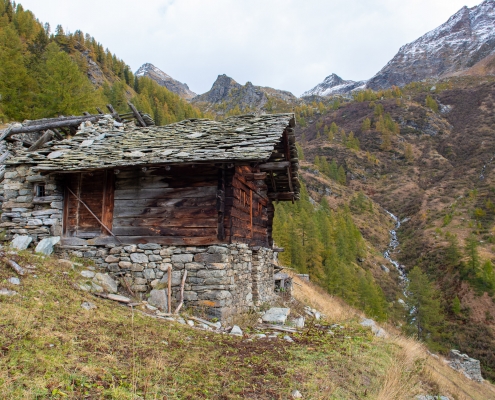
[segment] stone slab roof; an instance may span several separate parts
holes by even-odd
[[[124,125],[114,121],[111,117],[107,116],[96,123],[86,122],[82,124],[73,138],[49,142],[37,151],[31,152],[24,150],[18,151],[15,156],[5,163],[13,165],[24,164],[34,164],[33,169],[41,172],[58,171],[79,171],[152,164],[245,161],[265,161],[269,159],[277,143],[281,140],[284,130],[289,126],[294,126],[294,114],[275,114],[258,116],[252,115],[231,117],[219,122],[206,119],[192,119],[164,126],[137,127],[133,124]],[[289,135],[293,135],[293,130],[289,128]]]

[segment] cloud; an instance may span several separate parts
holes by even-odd
[[[194,92],[201,93],[208,91],[217,75],[225,73],[241,83],[250,81],[255,84],[289,90],[298,95],[322,81],[324,77],[334,72],[346,79],[367,79],[380,70],[395,54],[401,46],[415,39],[444,22],[464,5],[473,6],[480,2],[469,0],[334,0],[328,1],[314,0],[149,0],[137,2],[133,0],[67,0],[63,2],[56,0],[21,0],[22,6],[33,11],[41,21],[50,23],[53,28],[59,23],[68,31],[81,30],[90,34],[129,64],[134,71],[145,62],[151,62],[176,79],[187,83]]]

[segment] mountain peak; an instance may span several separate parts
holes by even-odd
[[[364,81],[359,81],[345,80],[333,72],[332,74],[326,77],[323,82],[317,85],[313,88],[303,93],[301,97],[314,96],[323,96],[340,95],[349,93],[364,86],[367,83]]]
[[[430,78],[437,79],[464,71],[491,54],[495,54],[495,31],[493,27],[495,23],[495,0],[486,0],[482,3],[471,8],[465,6],[453,15],[443,24],[414,41],[401,47],[399,51],[391,61],[368,82],[368,87],[375,90],[394,86],[403,86],[414,81],[419,81]]]
[[[190,90],[187,84],[178,81],[174,79],[170,76],[151,63],[145,63],[136,71],[135,76],[145,76],[155,81],[160,85],[165,87],[172,92],[177,94],[181,97],[185,99],[190,99],[196,96],[196,94]]]

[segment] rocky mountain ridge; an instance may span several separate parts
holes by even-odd
[[[172,92],[177,94],[184,99],[188,100],[198,95],[190,90],[187,84],[178,81],[173,78],[152,64],[150,63],[145,63],[136,71],[135,75],[138,77],[146,76],[152,79],[160,85],[165,87]]]
[[[192,104],[200,105],[209,110],[217,109],[221,113],[225,113],[235,109],[244,112],[256,112],[271,111],[273,101],[283,102],[285,104],[297,104],[298,98],[288,91],[279,90],[268,87],[256,86],[249,82],[244,85],[240,84],[225,74],[218,76],[209,91],[192,99]]]
[[[351,92],[357,90],[364,89],[367,81],[359,81],[345,80],[334,73],[325,78],[323,82],[317,85],[313,88],[303,93],[301,97],[315,96],[320,96],[343,95]]]
[[[415,41],[402,47],[393,59],[380,71],[368,81],[367,87],[376,90],[396,86],[403,86],[411,82],[427,79],[436,79],[455,74],[467,69],[495,52],[495,0],[486,0],[477,6],[470,8],[465,6],[455,14],[445,23],[424,35]]]

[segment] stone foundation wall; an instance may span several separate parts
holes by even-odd
[[[60,236],[63,205],[63,193],[60,187],[53,177],[46,177],[33,173],[29,167],[24,165],[16,167],[7,167],[3,182],[0,186],[0,193],[4,198],[0,227],[6,230],[7,240],[12,238],[16,235],[30,235],[35,243],[48,236]],[[35,188],[37,184],[44,184],[45,195],[42,199],[36,197]]]
[[[107,270],[114,279],[121,281],[124,289],[128,287],[138,296],[145,298],[153,290],[166,292],[160,297],[165,299],[168,288],[168,268],[172,267],[172,310],[178,304],[180,297],[180,285],[185,270],[187,270],[184,294],[185,306],[204,311],[210,316],[225,319],[235,313],[247,311],[274,299],[273,260],[273,251],[265,248],[251,249],[245,244],[237,244],[194,247],[178,246],[165,246],[150,243],[145,244],[122,246],[107,245],[103,248],[91,247],[64,251],[69,255],[93,260],[101,270]]]

